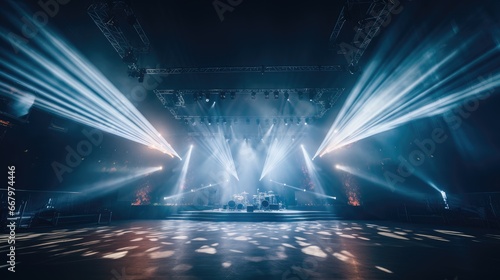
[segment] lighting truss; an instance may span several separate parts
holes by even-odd
[[[111,82],[73,48],[67,44],[59,37],[35,22],[29,22],[38,29],[38,36],[31,39],[30,44],[21,43],[16,45],[20,53],[16,55],[10,55],[11,50],[1,49],[0,54],[3,65],[0,75],[2,79],[0,83],[0,91],[9,94],[11,88],[16,88],[23,92],[33,93],[36,97],[34,106],[49,112],[153,148],[173,157],[178,155],[171,146],[149,122]],[[22,25],[17,19],[32,18],[24,11],[17,7],[14,8],[20,13],[17,17],[11,16],[12,23]],[[8,32],[1,31],[0,38],[5,41],[7,46],[9,41]]]
[[[211,96],[219,96],[221,92],[229,93],[235,101],[239,96],[244,95],[250,96],[254,99],[256,99],[258,94],[262,98],[266,93],[278,91],[279,95],[283,94],[283,96],[299,96],[299,98],[305,94],[310,96],[310,102],[316,103],[316,114],[312,116],[303,116],[301,117],[321,118],[330,109],[335,105],[344,92],[345,88],[309,88],[273,89],[269,88],[251,89],[240,89],[234,88],[232,89],[157,89],[153,90],[158,99],[164,107],[168,109],[176,119],[186,118],[187,117],[192,118],[195,116],[180,115],[178,109],[186,106],[186,96],[194,96],[192,97],[204,96],[204,94],[208,94]],[[227,116],[225,117],[232,118],[231,116]],[[199,101],[197,97],[195,101]]]
[[[207,73],[271,73],[294,72],[333,72],[346,71],[345,67],[341,65],[327,65],[325,66],[238,66],[216,67],[177,67],[157,69],[145,69],[145,73],[149,75],[161,75],[184,74]]]
[[[124,1],[103,1],[91,4],[87,11],[88,14],[107,39],[123,61],[127,63],[129,68],[129,74],[139,78],[143,77],[144,73],[136,64],[137,58],[135,55],[141,53],[148,53],[150,49],[150,42],[148,38],[130,6]],[[115,18],[116,17],[122,19],[123,18],[128,21],[127,24],[131,25],[137,34],[140,40],[138,45],[133,45],[131,38],[126,36],[124,30],[124,25]]]
[[[391,9],[393,9],[395,4],[391,3],[393,1],[367,0],[347,0],[338,17],[329,39],[329,43],[330,47],[337,45],[337,40],[339,35],[342,30],[343,26],[347,19],[347,15],[354,6],[359,6],[362,4],[370,4],[365,14],[365,18],[360,20],[360,25],[363,22],[367,23],[369,21],[371,22],[368,29],[361,26],[357,27],[363,30],[363,37],[361,42],[355,46],[351,46],[351,48],[355,49],[354,53],[349,57],[348,66],[356,66],[373,38],[380,32],[382,25],[390,14]]]

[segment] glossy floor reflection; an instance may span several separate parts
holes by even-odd
[[[281,223],[268,222],[256,223],[233,222],[153,221],[116,222],[109,226],[57,229],[32,232],[18,232],[16,239],[17,271],[14,279],[242,279],[464,279],[496,279],[500,274],[500,232],[472,229],[463,229],[399,224],[386,222],[338,221],[316,221]],[[3,234],[0,249],[3,256],[7,253],[7,243]],[[6,266],[1,263],[2,274],[6,273]]]

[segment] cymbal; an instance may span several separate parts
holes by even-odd
[[[268,191],[268,193],[275,193],[272,191]]]

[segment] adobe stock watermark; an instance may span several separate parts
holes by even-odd
[[[56,161],[52,162],[51,166],[54,171],[56,176],[61,184],[63,180],[63,175],[66,173],[71,173],[77,167],[81,164],[82,158],[91,154],[94,147],[98,147],[102,143],[103,137],[102,132],[96,129],[93,129],[89,131],[83,128],[82,133],[85,135],[86,139],[82,140],[77,144],[75,148],[68,145],[64,148],[67,152],[64,164]]]
[[[243,1],[244,0],[213,0],[212,4],[221,22],[225,21],[224,20],[224,13],[229,12],[233,12],[236,7],[240,5]]]
[[[338,54],[343,54],[347,62],[350,64],[354,56],[354,53],[358,51],[363,41],[367,36],[371,36],[371,40],[372,39],[380,34],[381,28],[378,29],[373,35],[368,33],[375,23],[377,19],[381,17],[386,16],[385,20],[381,23],[381,27],[387,27],[392,20],[392,15],[396,15],[402,12],[404,7],[401,4],[399,0],[391,0],[387,2],[388,7],[378,11],[374,9],[370,11],[371,20],[368,21],[362,20],[354,27],[355,34],[351,44],[344,42],[340,43],[338,46],[340,49]]]
[[[407,159],[401,155],[397,158],[399,162],[396,174],[390,171],[385,171],[384,174],[385,179],[388,185],[391,189],[395,188],[396,184],[405,182],[406,178],[412,176],[416,168],[424,164],[427,158],[432,157],[438,145],[444,143],[449,138],[444,129],[439,128],[435,128],[431,133],[430,137],[422,140],[416,139],[412,142],[415,144],[416,148],[408,154]],[[480,101],[489,98],[494,91],[494,89],[490,89],[490,90],[467,100],[461,105],[446,113],[443,116],[450,130],[457,130],[462,126],[464,119],[468,119],[475,110],[479,109]],[[483,82],[487,80],[481,76],[477,79]],[[489,79],[492,79],[491,74]]]
[[[33,14],[30,19],[24,16],[20,19],[23,23],[21,30],[21,35],[17,34],[13,32],[9,32],[8,37],[10,43],[16,55],[19,51],[18,46],[22,44],[28,44],[30,40],[37,36],[39,32],[38,26],[42,27],[48,24],[50,18],[54,18],[60,11],[60,7],[69,3],[72,0],[39,0],[37,3],[41,9]]]

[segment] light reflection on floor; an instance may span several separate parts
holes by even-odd
[[[412,225],[385,223],[372,223],[337,221],[273,223],[166,221],[121,222],[108,226],[50,230],[46,232],[18,232],[16,237],[18,241],[16,249],[18,266],[26,271],[36,271],[39,278],[57,267],[60,279],[119,279],[113,274],[125,272],[130,279],[145,279],[169,276],[190,279],[253,279],[270,275],[278,279],[388,279],[464,279],[488,272],[487,268],[500,272],[500,260],[495,249],[500,247],[500,234],[496,232],[470,229],[425,228]],[[7,254],[8,246],[0,246],[0,254]],[[7,244],[3,235],[0,244]]]

